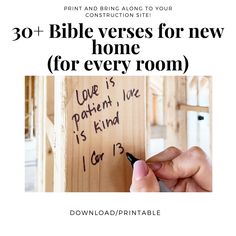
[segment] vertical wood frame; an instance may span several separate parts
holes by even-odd
[[[66,89],[66,128],[67,132],[66,141],[66,191],[72,191],[81,192],[79,191],[106,192],[129,191],[131,180],[132,170],[131,166],[126,157],[125,152],[131,152],[138,158],[145,159],[146,131],[146,119],[145,115],[146,97],[146,82],[145,77],[112,77],[81,77],[66,77],[65,81]],[[72,117],[75,114],[79,114],[88,108],[88,104],[95,106],[109,100],[108,95],[113,104],[99,112],[97,112],[85,119],[80,118],[77,128]],[[82,105],[78,105],[76,97],[76,90],[80,95],[84,89],[91,89],[94,85],[98,85],[98,91],[99,95],[91,98]],[[118,113],[119,123],[96,133],[94,127],[94,122],[103,121],[116,118]],[[123,88],[126,92],[131,89],[139,90],[139,95],[138,99],[133,97],[129,100],[123,101]],[[95,153],[101,157],[97,163],[93,165]],[[86,137],[86,141],[83,141],[82,131]],[[79,144],[76,137],[78,134]],[[106,87],[108,82],[109,89]]]
[[[65,77],[61,76],[56,76],[54,79],[54,102],[55,100],[54,107],[54,133],[55,133],[54,137],[55,141],[54,140],[55,145],[54,154],[54,191],[56,192],[61,191],[65,191],[66,184],[65,169],[65,160],[66,152],[65,154],[66,140],[66,129],[65,98],[66,94],[65,93]]]
[[[164,78],[164,100],[165,106],[164,104],[165,109],[166,133],[165,147],[172,146],[176,146],[182,150],[186,150],[187,146],[187,122],[186,111],[180,110],[178,108],[178,104],[186,104],[186,76],[169,76]]]
[[[46,110],[47,104],[46,105],[47,97],[47,93],[46,95],[47,87],[46,79],[47,78],[39,76],[35,78],[35,93],[36,115],[36,139],[37,147],[36,145],[37,165],[37,187],[38,191],[45,191],[45,187],[46,181],[45,182],[46,161],[46,120],[47,108]]]

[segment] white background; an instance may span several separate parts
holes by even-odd
[[[216,233],[220,235],[232,235],[236,234],[235,223],[236,200],[235,185],[236,175],[235,169],[236,163],[235,146],[236,116],[235,109],[236,93],[235,70],[235,15],[233,1],[209,1],[205,0],[191,1],[119,1],[26,1],[9,1],[1,4],[1,51],[1,74],[0,99],[1,103],[0,126],[0,151],[1,161],[0,166],[1,196],[0,201],[1,235],[13,235],[17,234],[30,235],[95,235],[145,235],[149,234],[160,235],[211,235]],[[213,188],[213,193],[111,193],[24,193],[24,75],[48,75],[47,60],[50,55],[61,55],[69,59],[90,58],[91,46],[90,40],[48,40],[48,24],[64,22],[83,23],[91,27],[157,27],[161,21],[172,27],[225,27],[223,39],[181,39],[140,41],[141,54],[130,59],[140,58],[149,59],[175,58],[184,55],[188,57],[190,65],[187,75],[213,75]],[[162,5],[173,5],[173,12],[151,12],[151,18],[117,19],[87,19],[83,17],[83,12],[63,12],[63,5],[84,5],[90,6],[100,3],[107,6],[120,5],[151,6]],[[110,209],[122,208],[133,209],[161,209],[161,217],[73,217],[69,216],[69,210],[81,208]],[[38,25],[47,31],[44,35],[27,40],[12,41],[13,36],[12,27],[37,27]],[[101,75],[113,75],[116,73],[108,72],[83,72],[74,74]],[[173,75],[177,73],[159,73],[155,72],[151,74]],[[129,70],[128,75],[136,75],[135,71]],[[145,71],[142,75],[148,75]],[[63,73],[68,75],[73,73]]]

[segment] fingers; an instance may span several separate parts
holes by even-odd
[[[166,161],[171,160],[175,158],[181,154],[182,152],[178,149],[175,147],[171,147],[173,146],[169,147],[163,151],[149,158],[147,162],[149,163],[158,162]]]
[[[134,163],[133,170],[132,183],[130,189],[131,192],[159,192],[160,190],[159,184],[153,172],[143,160],[139,160]]]
[[[147,161],[148,166],[154,171],[154,174],[161,166],[163,161],[169,161],[175,158],[181,154],[182,152],[177,148],[172,146],[170,147],[169,147],[163,151],[149,158]],[[162,179],[162,180],[169,189],[171,189],[176,185],[177,181],[177,179]]]
[[[176,185],[171,188],[172,191],[177,192],[204,192],[207,191],[203,189],[197,184],[196,183],[193,179],[194,178],[186,178],[184,179],[180,179]]]
[[[182,152],[178,149],[174,147],[170,147],[162,152],[150,158],[147,162],[148,166],[146,165],[144,161],[137,161],[134,166],[133,178],[132,179],[131,191],[160,191],[159,184],[155,176],[160,177],[168,187],[174,191],[212,191],[212,168],[205,154],[202,149],[198,147],[194,147],[185,152]]]
[[[157,164],[155,163],[150,163],[149,165],[152,169],[157,177],[168,180],[173,180],[189,178],[193,178],[200,187],[208,191],[212,191],[212,169],[210,164],[207,159],[206,154],[198,147],[193,147],[177,156],[173,158],[173,154],[169,159],[162,155],[162,159],[159,157],[158,159],[164,160],[166,158],[167,161],[162,161]],[[161,168],[160,166],[161,163]]]

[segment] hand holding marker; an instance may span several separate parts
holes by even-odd
[[[141,160],[139,159],[138,159],[132,155],[133,154],[127,152],[127,154],[126,152],[127,158],[130,162],[132,166],[132,169],[135,162]],[[156,178],[158,182],[159,180],[160,190],[161,191],[166,192],[170,192],[170,189],[161,181],[160,180],[157,176]]]
[[[145,161],[137,159],[131,153],[126,153],[127,157],[134,169],[133,171],[132,182],[130,189],[131,192],[159,192],[161,182],[163,182],[171,191],[176,192],[208,192],[212,191],[212,169],[211,164],[208,159],[206,155],[201,148],[197,147],[193,147],[184,152],[182,152],[178,149],[174,147],[170,147],[163,151],[159,153],[147,160],[147,164]]]

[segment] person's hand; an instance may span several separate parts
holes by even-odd
[[[158,182],[154,173],[148,166],[145,162],[144,160],[139,160],[135,162],[133,166],[133,170],[132,183],[130,189],[131,192],[158,192],[160,191],[160,187]]]
[[[139,191],[148,192],[153,192],[160,191],[159,184],[157,178],[163,181],[170,190],[174,192],[189,192],[212,191],[212,170],[211,165],[202,149],[198,147],[193,147],[186,151],[187,152],[182,152],[178,149],[174,147],[169,147],[164,151],[148,159],[146,164],[143,160],[135,162],[134,167],[131,188],[130,186],[130,191],[141,192]]]

